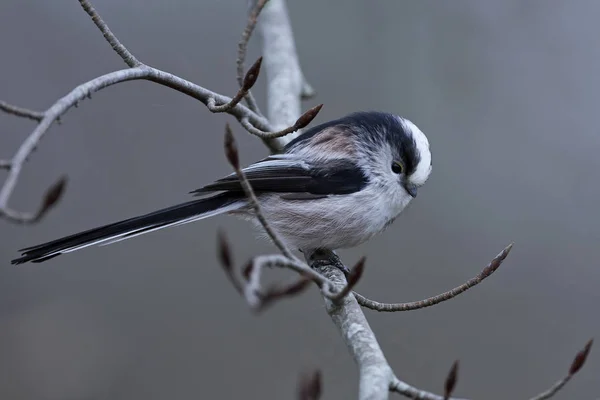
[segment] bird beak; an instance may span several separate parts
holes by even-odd
[[[414,198],[416,198],[417,194],[417,191],[418,187],[412,183],[406,182],[404,185],[405,190]]]

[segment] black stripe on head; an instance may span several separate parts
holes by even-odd
[[[347,125],[355,127],[353,131],[364,136],[367,140],[368,146],[375,150],[384,143],[389,144],[394,159],[402,161],[406,171],[406,175],[412,174],[415,170],[420,161],[421,157],[411,132],[410,132],[396,115],[389,113],[370,111],[372,112],[359,112],[351,114],[345,118]]]
[[[384,143],[388,143],[392,149],[393,157],[402,161],[406,169],[406,174],[409,175],[413,173],[420,161],[421,157],[411,132],[410,133],[395,114],[372,111],[366,112],[356,112],[335,120],[330,121],[316,126],[309,129],[289,143],[286,147],[286,151],[319,133],[323,130],[333,126],[340,126],[349,134],[353,134],[361,137],[361,143],[364,143],[366,147],[376,151]]]

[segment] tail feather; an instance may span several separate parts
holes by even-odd
[[[107,245],[167,227],[185,224],[237,209],[242,205],[240,198],[225,193],[211,197],[192,201],[184,203],[150,213],[92,229],[34,246],[21,249],[22,256],[11,261],[11,264],[20,264],[28,262],[40,263],[62,254],[82,249],[94,245]]]

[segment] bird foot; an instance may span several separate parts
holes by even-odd
[[[344,274],[347,279],[350,273],[349,268],[345,266],[338,256],[333,252],[317,250],[312,254],[311,261],[311,266],[312,268],[328,266],[333,266],[340,270]]]

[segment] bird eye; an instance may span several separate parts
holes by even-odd
[[[401,174],[403,171],[403,167],[401,163],[397,162],[393,162],[392,167],[392,171],[397,174]]]

